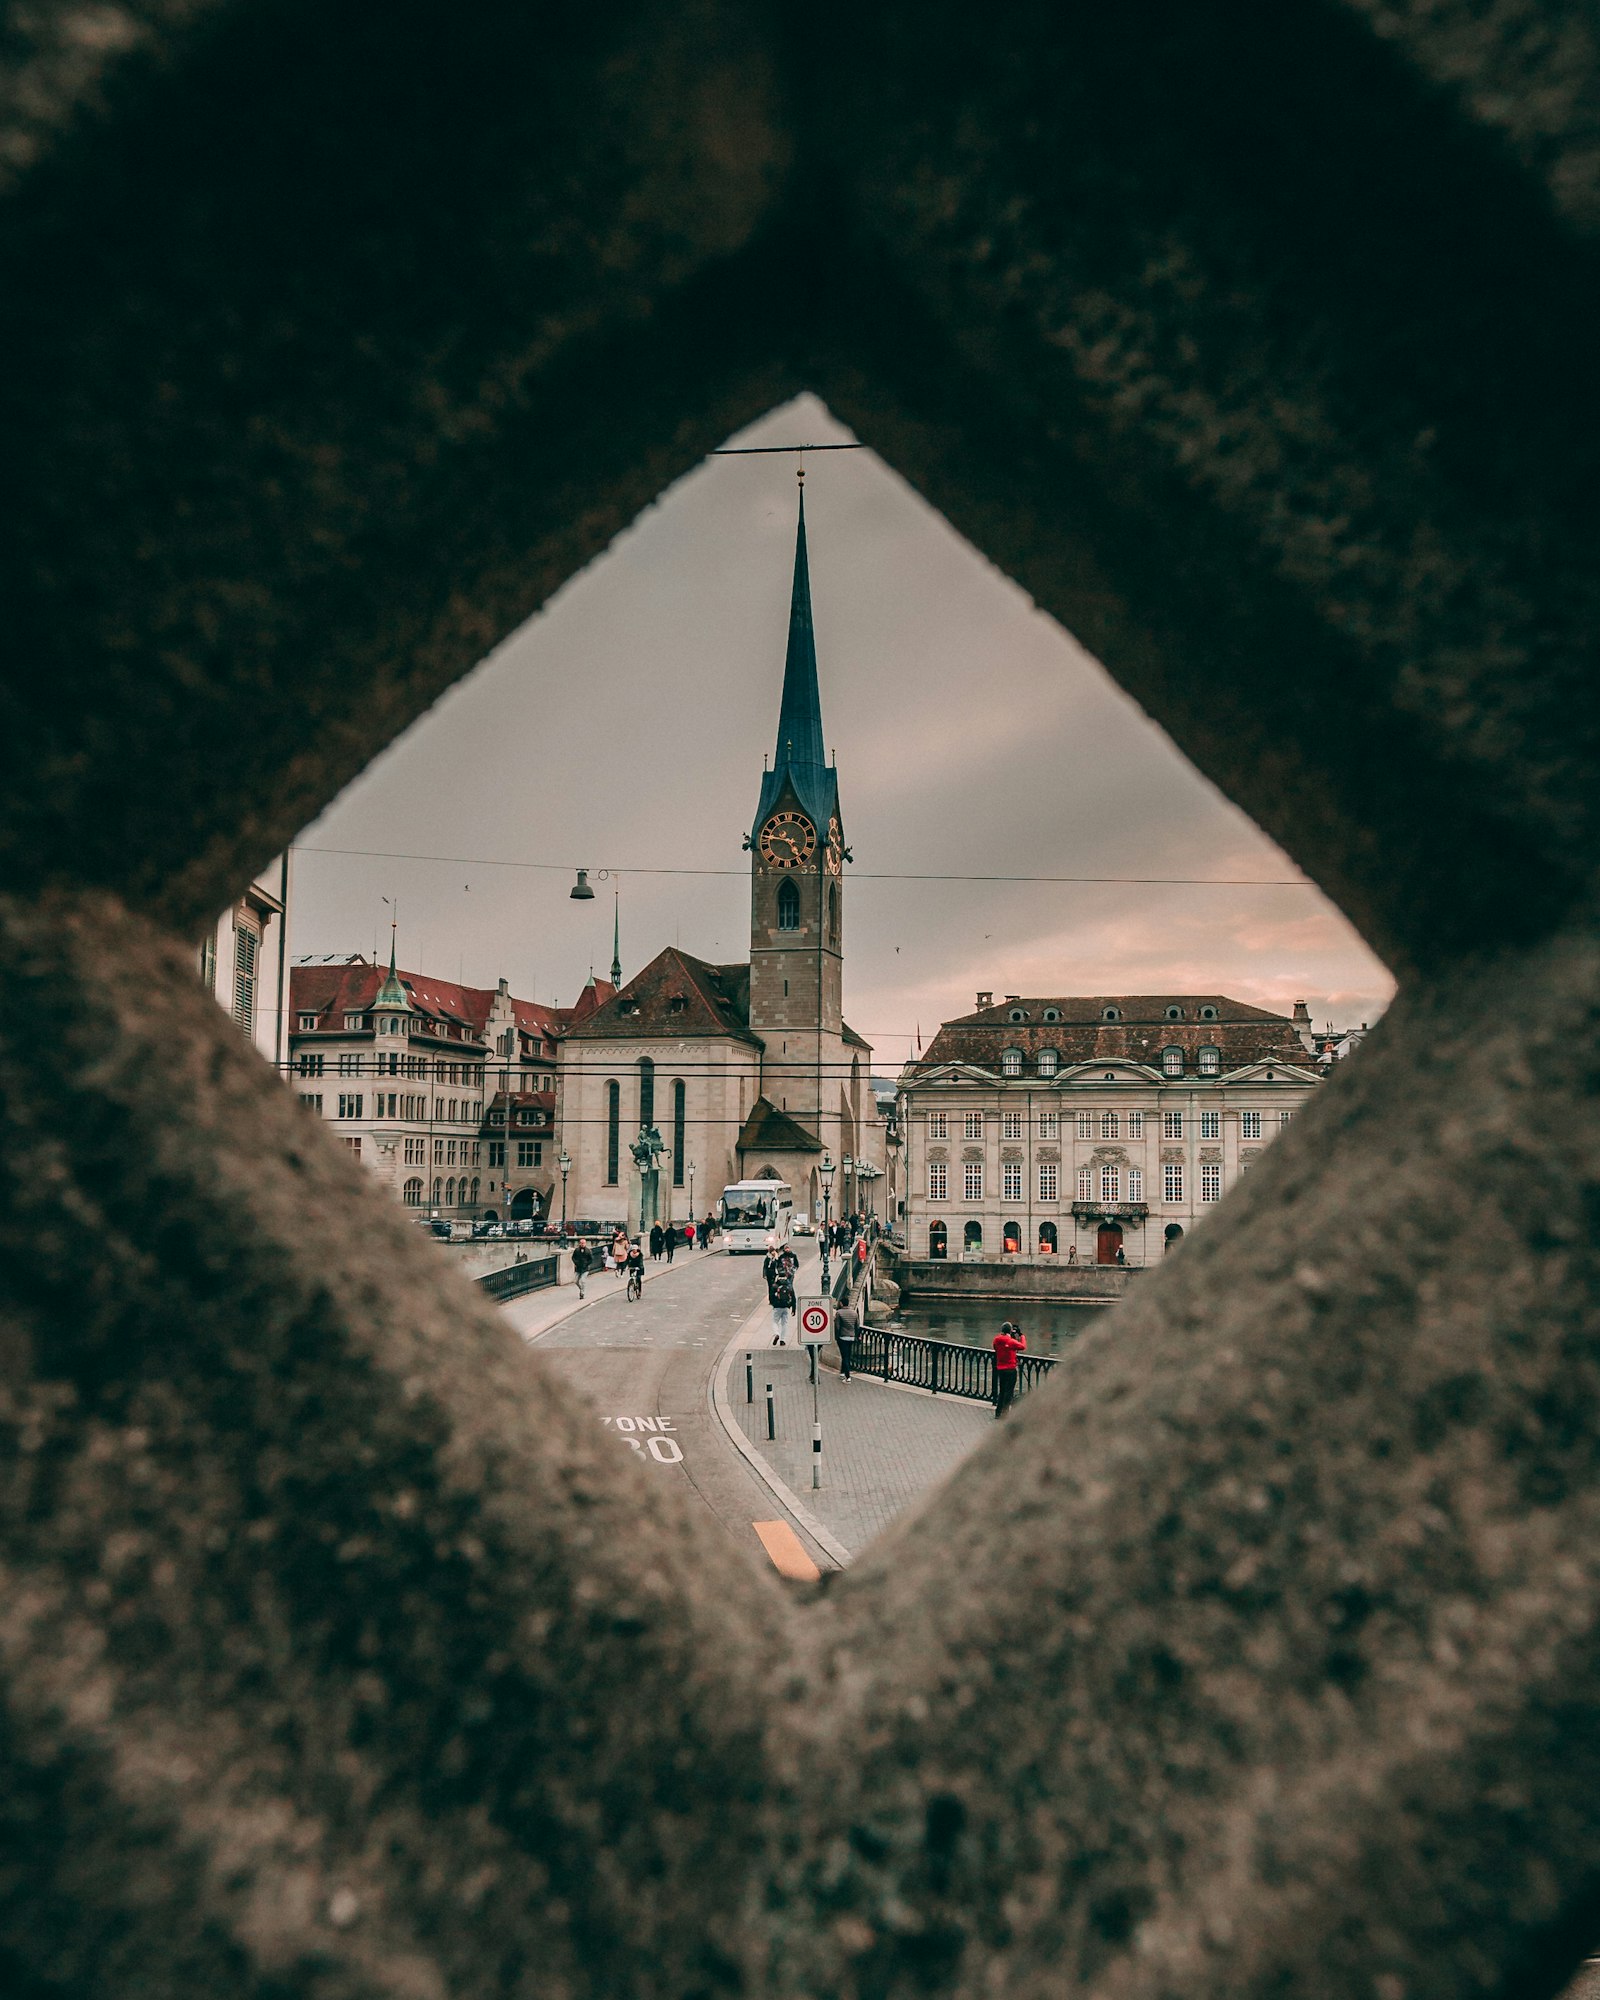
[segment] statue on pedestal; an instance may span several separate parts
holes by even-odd
[[[640,1233],[646,1233],[659,1218],[659,1159],[665,1148],[659,1130],[653,1126],[641,1128],[637,1139],[630,1146],[630,1152],[639,1180],[638,1208]]]

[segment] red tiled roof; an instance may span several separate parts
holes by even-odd
[[[942,1025],[913,1068],[922,1069],[948,1062],[966,1062],[998,1071],[1003,1050],[1019,1049],[1028,1057],[1045,1048],[1058,1050],[1062,1066],[1120,1058],[1160,1068],[1162,1051],[1171,1045],[1184,1048],[1187,1066],[1195,1067],[1200,1046],[1218,1047],[1224,1071],[1264,1058],[1309,1068],[1316,1065],[1288,1018],[1220,995],[1106,995],[1009,999]],[[1215,1018],[1201,1019],[1201,1008],[1215,1009]],[[1180,1009],[1180,1019],[1168,1019],[1168,1008]],[[1010,1018],[1015,1009],[1027,1017],[1019,1022]],[[1046,1022],[1047,1008],[1060,1017]],[[1114,1008],[1116,1019],[1104,1018]]]
[[[298,965],[291,968],[291,1013],[317,1013],[320,1023],[342,1028],[345,1012],[363,1012],[372,1006],[386,971],[362,961],[330,965]],[[486,1033],[488,1018],[499,989],[479,989],[400,968],[399,977],[414,1005],[424,1014],[468,1027],[479,1039]],[[561,1008],[508,996],[517,1028],[542,1042],[557,1039],[577,1015],[577,1008]],[[608,984],[599,989],[609,998],[613,990]]]
[[[730,1036],[761,1045],[748,1027],[749,975],[748,965],[717,966],[700,960],[678,948],[668,948],[581,1021],[574,1020],[569,1038],[625,1040],[642,1035],[662,1034],[678,1037]]]

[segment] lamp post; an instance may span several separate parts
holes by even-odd
[[[694,1185],[696,1169],[694,1162],[687,1162],[686,1172],[688,1195],[688,1219],[691,1223],[696,1222],[696,1214],[694,1196]]]
[[[824,1225],[821,1248],[821,1283],[824,1294],[829,1288],[828,1253],[831,1209],[831,1186],[835,1168],[830,1155],[826,1151],[817,1172],[823,1188],[824,1214]]]
[[[568,1178],[572,1163],[564,1148],[559,1154],[557,1164],[561,1179],[562,1195],[561,1236],[564,1241],[567,1233],[567,1206]]]
[[[855,1172],[855,1162],[847,1152],[842,1158],[841,1169],[844,1179],[841,1198],[841,1218],[854,1212],[853,1187],[853,1179]]]

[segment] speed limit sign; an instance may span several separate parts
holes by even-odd
[[[822,1299],[810,1299],[801,1303],[799,1311],[799,1323],[802,1342],[808,1346],[819,1346],[826,1343],[832,1328],[833,1310],[830,1302]]]

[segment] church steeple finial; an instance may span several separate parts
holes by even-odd
[[[611,968],[611,982],[615,988],[620,988],[621,982],[620,941],[620,898],[618,893],[614,898],[614,924],[613,957]]]

